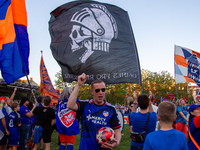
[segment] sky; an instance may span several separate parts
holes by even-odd
[[[154,72],[168,71],[174,77],[174,45],[177,45],[191,49],[200,53],[200,8],[199,10],[200,0],[167,0],[163,1],[159,0],[99,0],[97,1],[115,5],[123,9],[128,12],[132,27],[138,52],[141,69],[145,69]],[[72,1],[66,0],[26,0],[26,4],[28,23],[28,30],[30,45],[30,50],[29,65],[30,71],[29,78],[33,78],[36,83],[40,84],[40,69],[39,71],[41,55],[41,49],[43,53],[44,62],[53,85],[56,79],[55,74],[61,70],[60,67],[54,58],[50,48],[51,38],[50,38],[48,22],[50,19],[50,12],[58,7]],[[22,79],[27,79],[23,77]]]

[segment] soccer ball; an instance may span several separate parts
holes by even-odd
[[[99,129],[96,135],[96,139],[99,144],[104,144],[102,143],[107,142],[111,144],[115,137],[115,134],[113,129],[109,127],[103,127]]]

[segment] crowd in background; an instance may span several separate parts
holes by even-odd
[[[37,96],[37,103],[34,105],[32,101],[30,101],[28,97],[22,97],[21,102],[13,101],[15,93],[17,89],[15,88],[11,97],[0,97],[0,149],[5,150],[8,148],[10,150],[24,150],[28,148],[36,150],[39,145],[41,150],[43,149],[43,145],[45,145],[45,149],[50,149],[51,135],[53,131],[52,125],[58,132],[60,144],[59,150],[65,150],[67,146],[69,150],[73,150],[73,145],[75,142],[76,135],[80,133],[79,128],[79,124],[76,120],[76,113],[67,108],[68,98],[72,92],[71,88],[67,87],[63,89],[63,90],[58,101],[58,108],[56,104],[50,104],[51,100],[50,97]],[[152,136],[151,132],[158,130],[160,131],[155,133],[155,135],[160,136],[161,132],[165,130],[164,126],[168,127],[166,131],[167,134],[175,134],[184,142],[188,143],[186,146],[181,144],[179,145],[185,147],[184,149],[198,149],[200,142],[199,138],[200,132],[200,106],[198,101],[190,105],[188,102],[183,99],[178,99],[174,104],[170,102],[164,104],[172,109],[172,113],[168,111],[164,112],[160,111],[158,106],[153,105],[153,94],[146,95],[148,96],[142,95],[137,97],[132,103],[126,104],[115,104],[116,110],[121,112],[124,115],[128,115],[130,122],[130,130],[132,134],[139,133],[145,130],[144,141],[140,142],[132,140],[130,149],[149,149],[152,145],[146,142],[146,138]],[[63,118],[67,116],[62,116],[66,110],[70,118],[71,116],[73,126],[69,125],[69,128],[62,125]],[[48,115],[41,115],[45,111],[49,111]],[[180,134],[174,130],[182,132],[185,138]],[[173,114],[173,106],[175,109],[175,114]],[[167,109],[163,105],[163,109]],[[172,127],[170,129],[170,122]],[[65,121],[69,123],[69,120]],[[147,142],[153,142],[151,140]],[[77,97],[77,102],[79,101]],[[166,117],[167,119],[162,119]]]

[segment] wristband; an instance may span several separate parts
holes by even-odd
[[[3,106],[3,104],[0,104],[0,106]]]

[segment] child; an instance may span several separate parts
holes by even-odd
[[[149,149],[158,150],[170,150],[174,149],[179,150],[188,150],[188,148],[185,134],[177,130],[173,129],[172,125],[174,120],[176,119],[176,109],[175,105],[171,102],[164,102],[159,104],[157,117],[159,122],[160,122],[161,129],[153,132],[147,135],[146,140],[145,138],[144,149],[142,150],[151,150]]]
[[[18,145],[19,146],[20,130],[21,123],[20,114],[16,112],[20,110],[19,103],[17,102],[13,102],[11,105],[11,107],[13,111],[10,113],[9,118],[9,129],[10,133],[9,137],[9,141],[8,146],[9,144],[9,150],[17,150]]]

